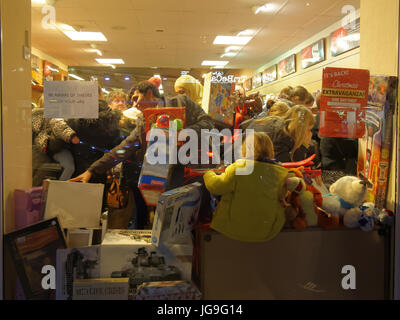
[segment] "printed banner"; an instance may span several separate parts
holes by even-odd
[[[320,116],[320,124],[319,135],[322,137],[361,138],[365,132],[365,110],[367,106],[368,99],[369,77],[369,71],[360,69],[330,68],[323,69],[323,77],[321,101]]]

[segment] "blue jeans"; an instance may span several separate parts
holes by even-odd
[[[71,152],[67,149],[63,149],[63,150],[53,155],[53,159],[59,163],[63,168],[63,171],[59,179],[59,180],[64,181],[70,179],[75,171],[75,168],[74,159]]]

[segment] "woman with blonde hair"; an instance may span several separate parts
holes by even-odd
[[[255,131],[254,135],[247,136],[242,147],[243,158],[227,167],[224,173],[218,175],[211,171],[206,172],[204,179],[206,187],[212,194],[222,196],[212,219],[211,228],[233,239],[248,242],[265,242],[276,236],[282,228],[285,222],[284,208],[281,202],[286,192],[285,182],[288,175],[288,170],[282,167],[272,160],[274,156],[273,144],[267,134]],[[238,173],[239,169],[243,169],[250,164],[254,170],[245,175]]]
[[[311,111],[306,107],[300,105],[296,105],[287,112],[284,117],[280,117],[272,116],[257,120],[250,124],[248,129],[253,129],[257,132],[264,132],[268,134],[274,144],[275,158],[281,162],[295,162],[304,160],[315,153],[314,147],[311,146],[312,136],[312,132],[311,131],[315,123],[315,119]]]
[[[182,75],[176,80],[175,85],[175,89],[176,93],[180,94],[184,94],[186,95],[193,101],[198,105],[201,106],[202,104],[203,91],[203,87],[199,81],[195,78],[189,75]]]
[[[268,115],[271,116],[275,116],[282,117],[286,115],[290,108],[286,103],[279,101],[275,103],[274,103],[270,109]]]

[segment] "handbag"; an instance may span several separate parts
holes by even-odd
[[[113,176],[112,181],[107,193],[107,203],[109,208],[119,209],[127,207],[129,195],[129,191],[127,187],[121,186],[121,183],[120,178],[114,177]]]

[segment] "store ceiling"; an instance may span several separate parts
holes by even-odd
[[[101,31],[109,41],[101,43],[97,41],[97,48],[103,52],[102,58],[122,58],[125,62],[124,67],[149,68],[153,67],[182,69],[201,68],[202,60],[229,60],[228,68],[246,69],[257,68],[294,47],[308,38],[344,17],[341,11],[344,5],[353,5],[357,10],[360,0],[276,0],[268,1],[277,6],[273,13],[253,14],[252,6],[264,4],[267,0],[167,0],[57,0],[54,4],[56,11],[56,22],[70,25],[83,31]],[[83,50],[90,48],[91,42],[72,41],[59,30],[46,29],[42,28],[42,7],[32,7],[32,46],[70,66],[99,66],[95,59],[100,57],[95,53],[88,53]],[[227,46],[223,45],[212,45],[216,35],[234,35],[246,29],[257,30],[256,36],[233,58],[219,58]],[[161,28],[164,32],[156,32]]]

